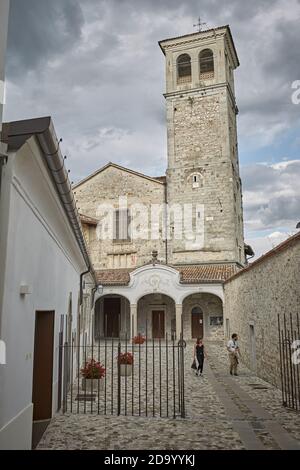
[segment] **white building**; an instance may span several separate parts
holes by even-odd
[[[5,67],[5,58],[7,35],[8,28],[9,6],[9,0],[1,0],[0,5],[0,133],[2,126],[2,119],[4,96]],[[3,144],[0,141],[0,181],[1,179],[1,155],[4,154],[5,149]]]
[[[68,177],[50,117],[3,124],[2,140],[7,144],[8,159],[2,170],[2,182],[0,204],[1,225],[0,230],[0,263],[1,267],[0,290],[0,336],[6,345],[6,365],[0,365],[0,449],[31,449],[33,421],[42,424],[51,418],[59,406],[61,369],[58,358],[59,333],[61,329],[61,315],[65,315],[65,340],[75,335],[82,298],[91,293],[95,283]],[[83,281],[85,281],[85,292],[83,292]]]

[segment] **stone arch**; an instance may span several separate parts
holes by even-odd
[[[197,337],[203,337],[207,339],[221,339],[224,337],[223,326],[223,303],[220,297],[214,294],[205,292],[191,294],[185,297],[183,301],[183,327],[184,337],[188,339],[193,339]],[[195,308],[201,309],[201,315],[199,311],[198,314],[193,316],[193,312]]]
[[[95,339],[108,338],[121,338],[130,337],[130,302],[128,298],[121,294],[104,294],[95,301],[94,324]]]
[[[156,292],[144,295],[139,298],[137,305],[137,311],[138,333],[145,335],[149,338],[164,339],[167,333],[170,340],[176,333],[176,304],[174,299],[170,296],[163,293]]]

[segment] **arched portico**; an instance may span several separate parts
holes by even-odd
[[[139,299],[137,310],[137,325],[138,333],[145,335],[149,338],[159,339],[160,338],[164,339],[167,333],[169,338],[176,336],[176,312],[174,299],[164,294],[158,293],[153,294],[148,294]]]
[[[130,304],[127,298],[121,295],[113,294],[107,294],[97,299],[95,306],[95,321],[94,330],[96,339],[107,338],[121,338],[130,337]]]
[[[224,337],[223,322],[223,304],[220,298],[213,294],[209,293],[197,293],[186,296],[183,302],[183,331],[185,339],[193,339],[199,337],[209,339],[220,339]]]
[[[140,328],[144,328],[140,322],[139,307],[140,299],[147,299],[149,304],[147,308],[151,305],[151,296],[165,296],[172,300],[173,307],[172,322],[166,322],[166,330],[169,334],[176,332],[176,337],[179,338],[182,327],[182,322],[183,304],[187,304],[185,300],[190,296],[197,295],[210,295],[214,298],[217,298],[220,305],[222,305],[223,297],[223,288],[222,283],[195,283],[181,282],[179,271],[169,266],[161,264],[148,264],[133,271],[129,274],[129,282],[125,285],[109,285],[103,286],[103,291],[101,297],[106,296],[119,296],[128,299],[130,314],[125,318],[129,318],[126,328],[127,333],[135,337],[138,333]],[[184,328],[183,333],[187,338],[191,338],[191,327],[189,327],[183,322]],[[96,299],[100,297],[100,294],[96,294]],[[130,325],[128,328],[129,321]]]

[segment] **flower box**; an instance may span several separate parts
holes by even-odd
[[[128,376],[132,375],[133,358],[133,354],[129,352],[124,352],[126,353],[120,353],[118,356],[118,363],[120,372],[120,376]]]
[[[131,364],[120,364],[120,376],[124,376],[124,377],[133,375],[132,374],[132,369],[133,365]]]
[[[87,393],[97,393],[99,389],[100,390],[103,390],[104,388],[104,379],[98,379],[94,378],[92,379],[86,378],[82,378],[82,384],[81,382],[82,388],[82,390]]]
[[[89,393],[95,392],[96,394],[98,390],[103,390],[104,383],[104,379],[106,372],[105,367],[98,361],[91,359],[86,362],[84,367],[81,369],[82,381],[82,390]]]

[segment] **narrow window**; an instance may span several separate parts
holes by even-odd
[[[130,223],[130,213],[129,209],[122,209],[120,210],[116,210],[114,213],[114,232],[113,237],[115,242],[122,241],[130,241],[131,239],[129,231]]]
[[[191,59],[189,55],[187,54],[183,54],[178,57],[177,62],[177,83],[182,83],[191,82]]]
[[[205,49],[200,52],[199,58],[200,62],[200,78],[213,78],[214,74],[214,62],[213,51],[210,49]]]

